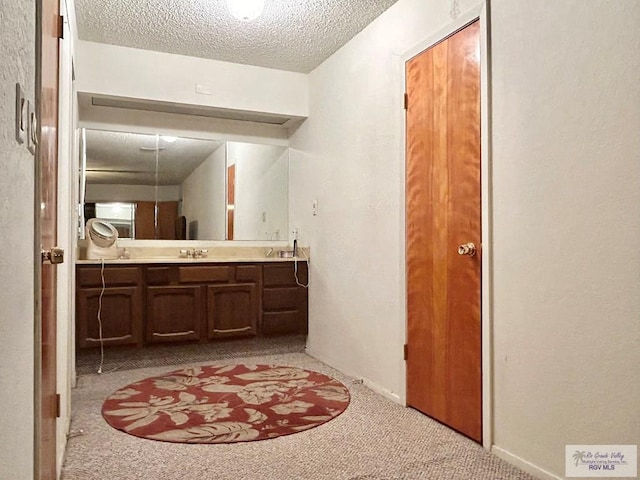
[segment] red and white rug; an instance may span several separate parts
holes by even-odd
[[[106,421],[115,428],[138,437],[169,442],[188,443],[225,443],[261,440],[304,431],[322,424],[340,415],[348,407],[350,396],[347,387],[338,381],[321,373],[284,366],[260,365],[219,365],[189,368],[142,380],[117,390],[103,403],[102,414]]]

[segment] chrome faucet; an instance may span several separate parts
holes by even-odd
[[[208,250],[206,249],[197,249],[191,248],[193,249],[181,249],[180,252],[180,257],[193,258],[204,258],[208,256]]]

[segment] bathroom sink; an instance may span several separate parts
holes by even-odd
[[[293,250],[282,250],[278,251],[278,257],[281,258],[292,258],[294,257],[293,252]]]

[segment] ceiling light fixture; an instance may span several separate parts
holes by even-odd
[[[247,21],[253,20],[262,14],[264,7],[264,0],[227,0],[227,7],[230,13],[236,18],[240,20]]]

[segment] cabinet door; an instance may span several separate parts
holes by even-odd
[[[105,345],[140,345],[142,338],[142,310],[141,291],[139,287],[107,287],[101,297],[102,288],[82,288],[77,291],[77,347],[82,348],[100,345],[101,335]],[[97,317],[100,312],[100,321]]]
[[[228,284],[224,285],[207,285],[207,320],[208,338],[254,335],[257,333],[258,304],[257,299],[257,289],[255,284]]]
[[[200,338],[200,328],[202,316],[201,286],[157,286],[147,288],[147,341],[154,343],[181,340],[196,340]]]

